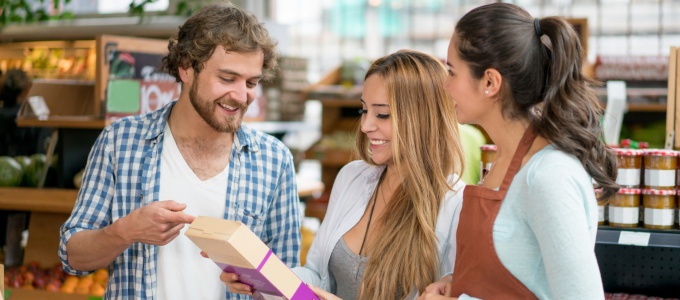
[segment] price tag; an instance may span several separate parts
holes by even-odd
[[[618,244],[625,245],[648,246],[650,237],[650,233],[646,232],[638,232],[626,231],[622,231],[618,240]]]
[[[45,119],[49,116],[50,112],[50,111],[46,103],[44,98],[41,96],[31,96],[28,100],[29,105],[33,112],[38,118],[39,119]]]
[[[607,81],[607,101],[603,123],[603,133],[605,141],[608,145],[614,145],[618,144],[622,125],[622,122],[627,101],[626,84],[624,81]]]

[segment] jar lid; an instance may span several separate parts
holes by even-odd
[[[660,195],[665,196],[672,195],[676,195],[676,190],[666,190],[648,189],[643,189],[642,192],[642,194],[649,195]]]
[[[673,150],[665,149],[646,149],[648,150],[644,150],[644,155],[647,156],[677,156],[677,152]]]
[[[636,188],[622,188],[618,190],[618,194],[640,194],[641,190]]]
[[[483,151],[497,151],[497,146],[494,144],[487,144],[480,146],[480,148]]]
[[[643,155],[644,151],[643,150],[635,149],[617,148],[612,149],[615,151],[617,155],[622,156],[639,156]]]
[[[594,188],[594,192],[597,197],[600,197],[598,196],[602,195],[603,191],[603,189],[601,188]]]

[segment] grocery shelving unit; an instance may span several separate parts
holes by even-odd
[[[595,251],[597,256],[605,291],[610,292],[621,292],[631,294],[640,294],[659,297],[677,297],[680,293],[680,230],[676,229],[668,230],[655,230],[640,228],[625,229],[603,226],[598,229]]]
[[[657,297],[680,297],[680,229],[661,230],[645,229],[640,223],[637,228],[619,228],[607,226],[602,226],[598,229],[595,249],[605,291],[615,293],[639,294]],[[655,105],[656,109],[649,109],[652,104],[637,104],[647,105],[646,109],[633,110],[629,103],[629,112],[633,112],[638,122],[660,120],[659,115],[666,114],[666,132],[673,130],[677,115],[676,106],[677,80],[676,73],[678,68],[676,56],[678,52],[671,48],[671,55],[668,81],[652,80],[645,82],[635,81],[633,85],[629,85],[627,90],[628,96],[647,96],[664,100]],[[673,147],[673,143],[666,140],[666,146]]]
[[[307,90],[306,98],[320,101],[322,105],[322,120],[321,129],[322,137],[327,136],[339,131],[349,132],[353,132],[358,124],[360,116],[357,111],[361,108],[360,95],[361,86],[347,87],[347,88],[339,86],[341,69],[338,67],[327,75],[321,80]],[[353,159],[353,155],[351,150],[343,149],[330,149],[315,145],[306,152],[306,158],[319,160],[322,168],[321,173],[323,183],[326,187],[326,191],[330,192],[336,176],[342,167]]]

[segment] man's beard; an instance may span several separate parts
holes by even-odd
[[[212,101],[205,101],[198,97],[198,79],[196,78],[192,84],[189,95],[190,101],[196,111],[208,125],[218,132],[231,133],[235,133],[240,127],[243,116],[247,107],[247,105],[231,99],[219,98]],[[215,110],[219,103],[240,109],[238,116],[229,116],[224,118],[224,123],[215,116]]]

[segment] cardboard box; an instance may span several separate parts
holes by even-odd
[[[239,281],[253,287],[255,299],[279,299],[302,300],[319,299],[271,250],[246,226],[240,222],[202,216],[198,216],[186,231],[185,235],[213,260],[222,271],[239,274]]]

